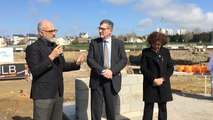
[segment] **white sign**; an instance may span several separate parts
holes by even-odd
[[[3,63],[8,62],[14,62],[14,59],[13,48],[0,48],[0,62],[5,62]]]

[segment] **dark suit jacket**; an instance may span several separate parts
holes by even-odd
[[[91,68],[90,81],[90,86],[92,89],[96,89],[100,84],[100,82],[103,78],[101,74],[101,73],[104,68],[103,67],[104,62],[103,53],[103,41],[101,38],[97,38],[97,39],[92,40],[89,47],[89,50],[87,58],[87,63],[90,68]],[[118,93],[120,91],[121,87],[121,76],[120,71],[124,68],[127,63],[127,60],[123,42],[112,38],[111,53],[111,66],[110,70],[114,73],[113,74],[112,82],[114,90]]]
[[[50,55],[51,51],[47,45],[45,41],[39,38],[38,40],[31,45],[26,48],[26,58],[25,58],[28,65],[29,69],[32,74],[33,77],[31,89],[31,96],[29,96],[33,99],[50,99],[55,98],[58,90],[60,94],[58,95],[63,96],[64,87],[63,82],[63,71],[77,70],[81,67],[77,65],[73,62],[74,63],[66,63],[64,59],[63,55],[61,55],[53,60],[53,62],[48,56]]]
[[[170,77],[173,73],[174,68],[170,54],[169,50],[165,48],[162,47],[159,52],[159,54],[157,54],[150,49],[152,48],[149,48],[143,49],[142,53],[141,62],[141,71],[144,77],[143,86],[143,100],[146,102],[163,102],[170,101],[173,99],[172,96],[170,82]],[[164,83],[160,86],[159,87],[155,87],[153,86],[153,82],[155,78],[159,78],[162,77],[165,79]]]

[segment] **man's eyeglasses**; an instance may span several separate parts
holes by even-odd
[[[98,27],[98,30],[100,30],[104,31],[110,28],[106,28]]]
[[[41,30],[48,33],[55,33],[59,31],[56,29],[52,30]]]

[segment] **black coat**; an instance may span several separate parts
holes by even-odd
[[[143,50],[142,49],[141,66],[141,71],[144,77],[143,86],[143,100],[146,102],[164,102],[171,101],[173,100],[172,95],[170,83],[170,77],[173,73],[174,68],[170,54],[169,50],[163,47],[162,47],[159,52],[159,53],[154,52],[151,48],[147,48]],[[155,78],[159,78],[162,77],[165,79],[164,83],[160,86],[155,87],[153,86],[153,82]]]
[[[77,70],[81,67],[74,62],[72,63],[66,63],[64,59],[63,55],[61,55],[53,60],[53,62],[48,56],[50,55],[51,51],[47,44],[44,40],[40,39],[39,39],[31,45],[26,48],[26,58],[25,58],[28,65],[29,69],[32,74],[33,78],[31,88],[31,93],[30,97],[33,99],[52,99],[56,97],[57,91],[59,91],[59,96],[63,96],[64,89],[63,76],[63,71]]]
[[[100,84],[101,79],[103,79],[101,73],[104,68],[103,67],[104,60],[103,55],[103,43],[101,38],[97,38],[97,39],[92,40],[89,47],[89,50],[87,58],[87,63],[90,68],[91,68],[90,81],[90,86],[92,89],[96,89]],[[127,59],[125,51],[123,42],[119,40],[113,39],[112,38],[111,53],[111,66],[110,70],[113,72],[113,76],[112,81],[113,88],[117,93],[120,91],[121,87],[121,76],[120,71],[125,67],[127,63]]]

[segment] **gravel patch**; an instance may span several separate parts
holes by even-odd
[[[173,96],[174,100],[172,102],[168,102],[167,106],[168,112],[168,120],[213,120],[213,101],[210,96],[211,95],[202,95],[188,94],[178,93],[174,93]],[[155,116],[154,120],[157,120],[157,117]],[[157,105],[156,106],[157,108]]]

